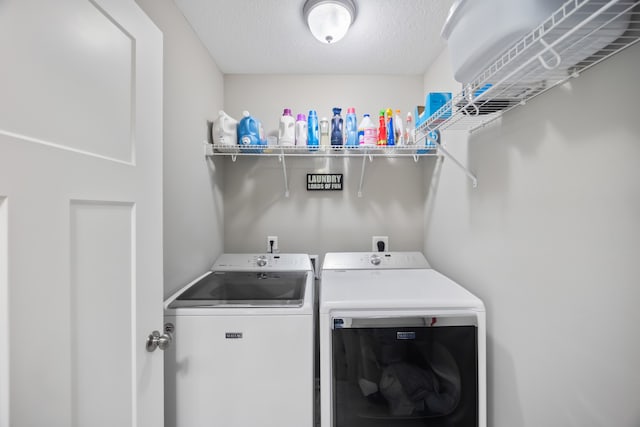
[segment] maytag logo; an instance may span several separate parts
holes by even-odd
[[[228,339],[242,339],[243,337],[243,333],[241,332],[226,332],[225,334],[225,338]]]
[[[399,331],[396,333],[397,339],[398,340],[415,340],[416,336],[416,333],[412,331]]]

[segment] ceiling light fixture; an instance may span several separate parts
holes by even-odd
[[[312,33],[316,39],[324,43],[329,44],[337,42],[345,36],[350,26],[355,19],[356,9],[354,0],[307,0],[303,7],[304,16]]]

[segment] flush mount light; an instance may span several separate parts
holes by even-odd
[[[330,44],[338,41],[344,37],[350,26],[355,19],[356,7],[353,0],[307,0],[303,7],[303,13],[310,29],[315,38],[324,43]]]

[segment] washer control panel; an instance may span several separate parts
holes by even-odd
[[[382,261],[382,259],[379,254],[375,253],[370,256],[370,260],[371,264],[376,265],[380,265]]]
[[[350,270],[373,269],[416,269],[431,268],[423,254],[419,252],[350,252],[346,253],[326,253],[323,264],[323,270]]]
[[[226,271],[274,270],[281,271],[303,271],[312,270],[311,260],[307,254],[223,254],[218,259],[213,266],[211,270]]]

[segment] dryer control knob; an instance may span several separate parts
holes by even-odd
[[[381,259],[379,255],[375,254],[372,254],[370,260],[371,264],[375,265],[379,265],[381,263]]]
[[[263,267],[266,266],[267,262],[267,257],[265,256],[259,256],[256,262],[259,267]]]

